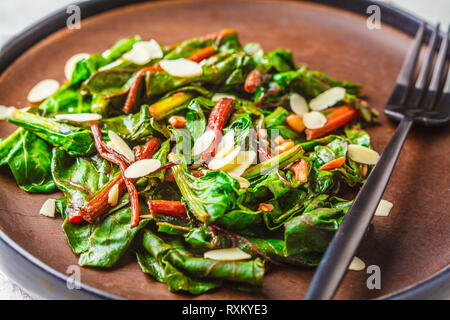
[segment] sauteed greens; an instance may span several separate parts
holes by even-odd
[[[231,281],[240,290],[254,290],[263,285],[263,277],[269,265],[308,267],[317,265],[331,238],[353,202],[341,198],[342,190],[361,186],[377,160],[377,153],[372,150],[369,135],[361,127],[376,120],[376,114],[362,98],[362,87],[354,83],[333,79],[321,72],[295,64],[291,51],[282,49],[265,52],[257,42],[241,46],[236,29],[226,29],[219,32],[191,39],[169,46],[161,46],[155,41],[144,41],[138,36],[122,39],[106,52],[87,55],[76,62],[68,80],[51,96],[28,110],[8,109],[8,121],[20,127],[7,138],[0,140],[0,165],[8,165],[19,187],[28,192],[41,193],[61,190],[64,196],[55,200],[56,209],[64,220],[63,231],[81,266],[112,268],[127,250],[134,252],[142,271],[167,284],[169,290],[201,294]]]

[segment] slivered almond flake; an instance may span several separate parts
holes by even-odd
[[[351,262],[348,268],[348,270],[359,271],[361,271],[365,269],[365,263],[359,258],[355,256]]]
[[[310,101],[309,106],[312,110],[317,111],[321,111],[326,109],[334,105],[345,97],[346,91],[344,88],[340,87],[334,87],[323,92],[314,98]]]
[[[64,73],[67,80],[71,80],[73,72],[78,61],[89,58],[90,55],[87,53],[79,53],[74,55],[70,58],[67,61],[64,68]]]
[[[104,66],[99,68],[98,71],[103,71],[111,69],[116,67],[122,64],[126,60],[122,58],[120,58]]]
[[[126,52],[122,57],[127,60],[135,64],[139,65],[143,65],[149,62],[151,59],[150,53],[148,51],[145,47],[141,45],[136,45],[139,43],[135,43],[130,51]]]
[[[300,116],[308,112],[309,111],[307,102],[306,101],[302,96],[296,93],[292,93],[289,97],[291,110],[296,114]]]
[[[18,109],[14,107],[9,107],[8,109],[7,107],[6,114],[6,118],[12,117],[14,115],[15,111],[19,110]]]
[[[134,44],[134,47],[141,47],[147,51],[151,59],[163,58],[163,53],[160,46],[156,40],[153,39],[149,41],[142,41]]]
[[[135,156],[133,152],[126,142],[119,136],[114,132],[110,130],[109,132],[108,130],[108,136],[110,140],[111,144],[110,145],[114,150],[123,155],[131,162],[135,162]]]
[[[91,113],[76,113],[72,114],[59,114],[55,115],[55,119],[60,120],[66,120],[76,122],[85,122],[94,120],[98,120],[102,118],[103,117],[99,114]]]
[[[168,60],[164,60],[160,61],[160,66],[168,73],[173,76],[180,77],[192,77],[202,75],[203,71],[200,65],[193,61],[187,59],[181,58],[180,59]]]
[[[222,93],[215,93],[211,99],[211,100],[216,102],[223,98],[227,98],[233,99],[237,98],[233,95]]]
[[[119,198],[119,188],[118,184],[115,184],[110,190],[108,194],[108,204],[113,207],[117,205]]]
[[[251,259],[251,256],[245,252],[238,248],[226,248],[224,249],[219,249],[208,251],[204,253],[204,258],[221,261],[234,261]]]
[[[373,165],[377,163],[380,157],[380,155],[375,151],[366,147],[359,145],[354,144],[350,144],[348,147],[347,154],[350,159],[356,162],[366,164]]]
[[[222,158],[219,158],[215,157],[209,162],[208,167],[211,170],[218,170],[223,169],[224,171],[225,167],[226,167],[230,165],[237,164],[234,160],[236,159],[241,149],[241,147],[240,146],[236,146],[229,154]]]
[[[232,174],[229,173],[229,175],[238,181],[241,189],[248,189],[249,185],[250,187],[250,182],[246,179],[240,176],[236,176]]]
[[[217,151],[215,157],[220,158],[221,158],[225,156],[233,150],[234,146],[234,131],[230,130],[223,136],[218,146]]]
[[[195,141],[194,146],[192,150],[192,154],[195,156],[200,154],[204,151],[210,146],[213,141],[215,137],[215,134],[213,130],[208,130],[203,134]]]
[[[157,159],[144,159],[135,162],[128,167],[125,171],[125,177],[133,179],[145,176],[157,170],[161,167],[161,162]]]
[[[54,218],[55,216],[56,207],[55,203],[55,199],[47,199],[42,206],[39,212],[41,215]]]
[[[326,124],[327,120],[325,116],[320,112],[316,111],[313,111],[303,114],[303,122],[306,128],[309,129],[317,129],[321,128]]]
[[[376,210],[375,215],[376,216],[381,216],[386,217],[389,215],[390,211],[393,207],[393,203],[390,202],[382,199],[379,204]]]
[[[252,151],[240,151],[236,158],[236,162],[237,164],[225,170],[227,173],[234,177],[240,177],[251,164],[255,161],[256,157],[256,152],[251,150]]]
[[[111,51],[112,50],[108,49],[106,50],[102,53],[102,57],[106,59],[111,53]]]
[[[7,119],[8,115],[8,109],[10,108],[2,105],[0,105],[0,120],[4,120]]]
[[[54,94],[59,88],[60,85],[58,81],[53,79],[47,79],[41,81],[34,86],[30,91],[27,97],[28,101],[34,103],[40,102]]]

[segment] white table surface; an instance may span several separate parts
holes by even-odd
[[[8,1],[2,0],[0,3],[0,46],[11,37],[39,19],[60,8],[67,7],[67,5],[73,2],[72,0],[20,0]],[[383,1],[400,7],[409,11],[431,23],[439,21],[445,25],[450,23],[450,0],[384,0]],[[0,300],[28,300],[33,299],[25,291],[7,278],[0,270]]]

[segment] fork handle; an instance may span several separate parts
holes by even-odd
[[[332,240],[323,256],[305,296],[305,300],[320,300],[331,299],[334,295],[345,274],[352,259],[372,219],[387,185],[404,143],[413,123],[412,118],[404,118],[400,123],[392,138],[388,144],[378,162],[360,191],[353,204]]]

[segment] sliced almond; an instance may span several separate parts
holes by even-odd
[[[147,51],[150,57],[150,59],[155,59],[162,58],[163,56],[163,52],[161,49],[160,45],[153,39],[149,41],[142,41],[135,44],[134,43],[134,47],[141,47]]]
[[[241,147],[240,146],[236,146],[231,152],[224,157],[223,158],[219,158],[215,157],[209,162],[208,167],[211,170],[217,170],[224,169],[224,171],[227,166],[238,164],[234,161],[236,159],[241,149]]]
[[[240,176],[236,176],[232,174],[228,174],[232,177],[238,181],[241,189],[248,189],[249,185],[250,187],[250,182],[246,179]]]
[[[99,68],[98,71],[102,71],[109,70],[116,67],[121,65],[125,60],[126,59],[120,58],[104,66]]]
[[[133,48],[122,56],[125,59],[135,64],[139,65],[143,65],[147,63],[151,60],[151,57],[149,51],[143,46],[137,43],[133,45]]]
[[[249,151],[240,151],[236,158],[236,165],[226,169],[225,171],[234,177],[240,177],[245,171],[255,160],[257,155],[255,151],[251,150]]]
[[[215,134],[213,130],[207,130],[195,141],[194,146],[192,150],[192,154],[195,156],[200,154],[208,148],[214,140],[215,138]]]
[[[13,117],[15,112],[19,110],[18,109],[14,107],[9,107],[8,109],[7,107],[6,114],[6,118]]]
[[[306,101],[302,96],[296,93],[292,93],[289,97],[291,110],[296,114],[300,116],[308,112],[309,111],[307,102]]]
[[[234,261],[251,259],[251,256],[239,248],[227,248],[223,249],[219,249],[208,251],[204,253],[204,258],[221,261]]]
[[[231,152],[234,147],[234,142],[235,144],[234,137],[234,130],[230,130],[223,136],[217,148],[217,151],[215,157],[222,158],[226,156],[227,154]]]
[[[9,107],[8,107],[1,105],[0,106],[0,120],[4,120],[8,118],[8,111]]]
[[[223,98],[227,98],[233,99],[237,98],[233,95],[222,93],[215,93],[211,99],[211,100],[216,102]]]
[[[348,157],[352,160],[356,162],[366,164],[373,165],[377,163],[380,157],[380,155],[376,151],[363,146],[354,144],[350,144],[348,147],[347,152]]]
[[[113,207],[117,205],[119,198],[119,185],[117,184],[115,184],[110,190],[108,194],[108,204]]]
[[[111,54],[111,50],[109,49],[108,49],[102,53],[102,57],[106,59]]]
[[[327,120],[325,116],[320,112],[316,111],[313,111],[303,114],[303,122],[306,128],[309,129],[317,129],[321,128],[326,124]]]
[[[170,60],[164,60],[160,61],[160,66],[168,73],[173,76],[180,77],[192,77],[202,75],[203,71],[200,65],[196,62],[187,59],[181,58],[180,59]]]
[[[72,57],[68,59],[65,65],[64,72],[65,76],[67,80],[71,80],[73,72],[78,61],[89,58],[90,55],[87,53],[79,53],[72,56]]]
[[[340,87],[333,87],[333,88],[326,90],[310,101],[309,106],[311,110],[318,111],[324,110],[334,105],[345,97],[346,91],[344,88]]]
[[[135,157],[134,153],[125,141],[119,136],[114,132],[110,130],[109,132],[108,130],[108,136],[111,142],[111,145],[114,150],[123,155],[131,162],[135,162]]]
[[[365,269],[365,263],[359,258],[355,256],[351,262],[348,268],[348,270],[359,271],[361,271]]]
[[[54,218],[56,209],[55,199],[47,199],[42,206],[39,212],[41,215]]]
[[[379,204],[376,210],[375,215],[376,216],[381,216],[386,217],[389,215],[390,211],[393,207],[393,203],[390,202],[382,199]]]
[[[157,170],[161,167],[161,162],[157,159],[144,159],[135,162],[128,167],[125,171],[125,177],[132,179],[133,179],[149,175],[151,173]]]
[[[76,122],[85,122],[89,121],[98,120],[102,118],[103,117],[99,114],[91,113],[76,113],[72,114],[59,114],[55,115],[55,119],[60,120],[66,120]]]
[[[47,79],[41,81],[34,86],[30,91],[27,97],[28,101],[34,103],[40,102],[45,99],[51,96],[52,95],[59,89],[60,85],[58,81],[53,79]]]

